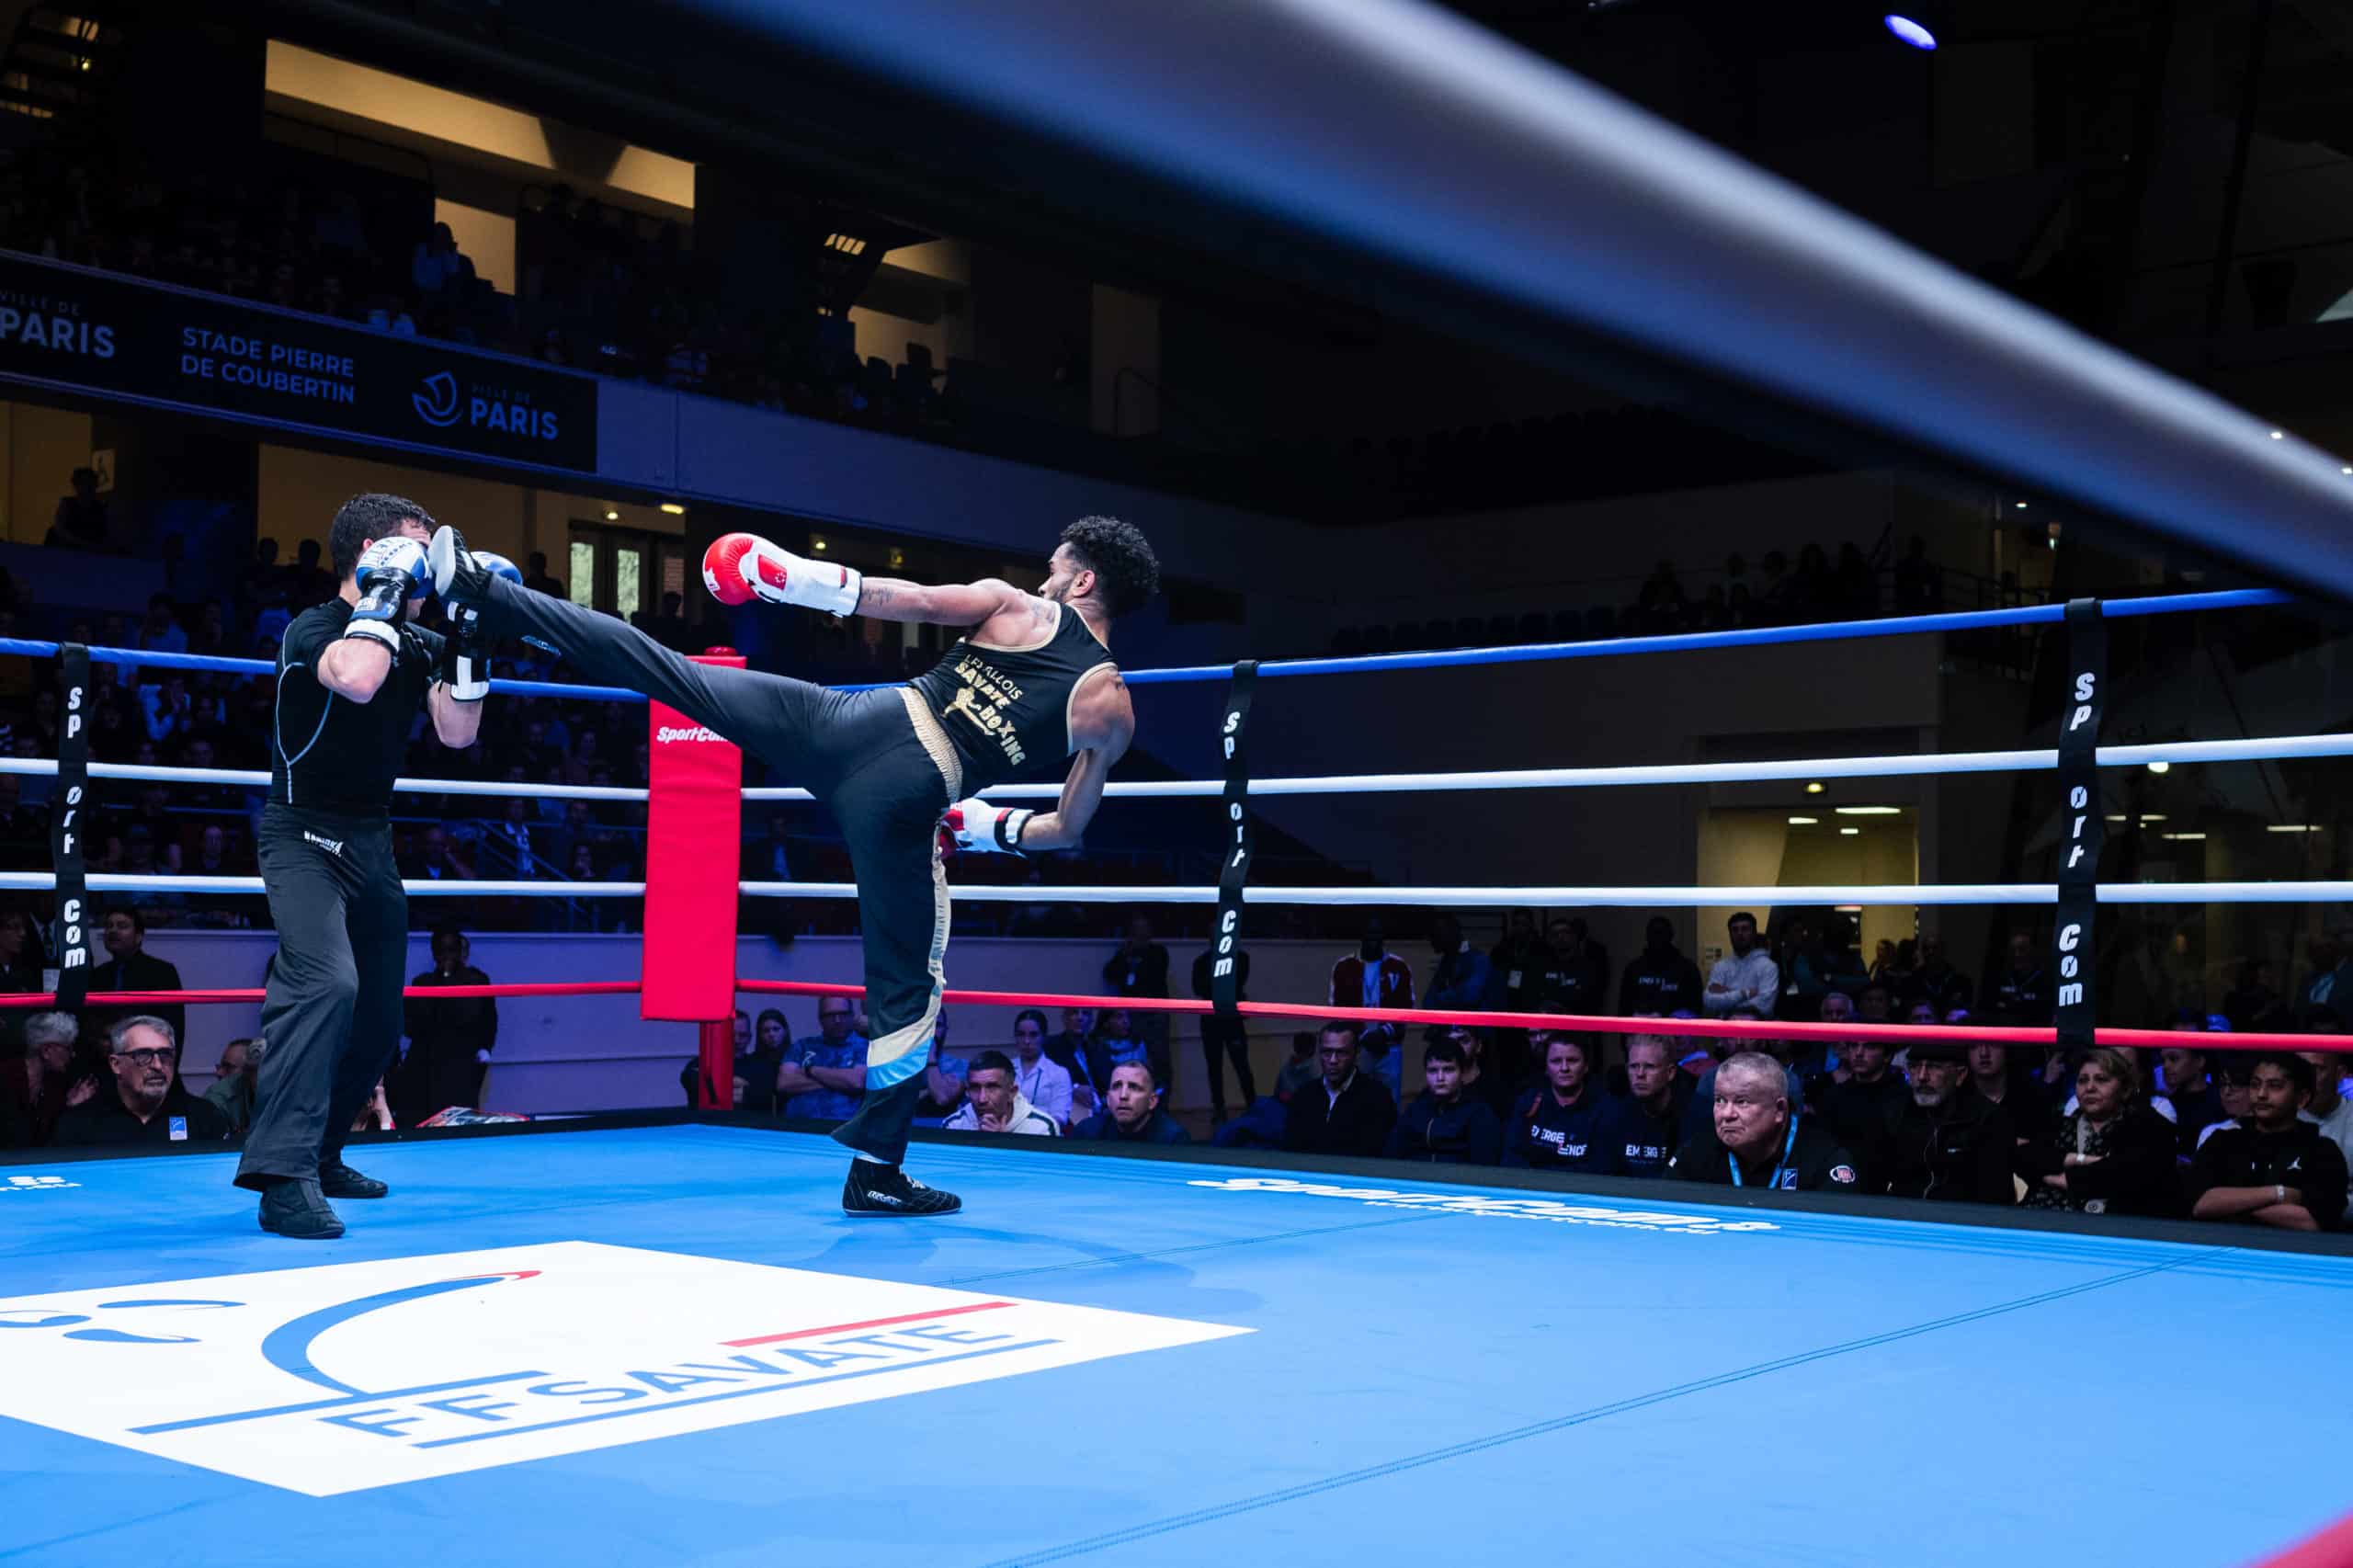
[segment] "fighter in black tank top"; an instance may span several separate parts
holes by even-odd
[[[793,1080],[798,1064],[779,1070],[777,1089],[864,1089],[858,1111],[833,1134],[857,1152],[842,1200],[849,1214],[913,1216],[954,1211],[960,1200],[907,1177],[898,1168],[934,1044],[950,911],[939,840],[969,851],[1029,853],[1075,846],[1099,804],[1107,774],[1133,739],[1134,715],[1105,641],[1112,619],[1157,591],[1157,562],[1139,530],[1113,518],[1087,517],[1067,528],[1035,593],[995,580],[938,586],[864,576],[838,562],[806,560],[749,535],[725,535],[704,556],[705,584],[729,605],[760,599],[875,619],[970,629],[932,670],[909,684],[844,692],[771,674],[693,664],[620,621],[481,571],[452,529],[441,529],[429,551],[435,588],[456,619],[472,617],[494,635],[528,636],[561,652],[582,677],[642,690],[764,759],[783,780],[808,788],[836,817],[857,879],[870,1040],[857,1081]],[[1047,812],[997,806],[977,797],[1027,766],[1071,759],[1058,801]]]
[[[934,667],[912,682],[948,733],[963,766],[962,793],[974,794],[1008,778],[1040,757],[1058,762],[1074,749],[1070,738],[1069,706],[1080,682],[1093,669],[1111,663],[1110,653],[1077,613],[1057,605],[1057,624],[1040,643],[1006,647],[967,636],[952,645]]]

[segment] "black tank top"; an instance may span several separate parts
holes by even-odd
[[[937,665],[911,682],[939,719],[963,762],[963,790],[968,794],[1004,781],[1040,758],[1058,763],[1072,751],[1067,704],[1080,679],[1094,667],[1112,662],[1108,653],[1076,612],[1062,606],[1056,630],[1040,644],[1015,649],[963,638],[949,648]]]

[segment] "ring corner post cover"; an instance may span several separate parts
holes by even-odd
[[[733,1009],[740,849],[742,752],[732,742],[658,701],[649,701],[649,778],[641,1006],[642,1018],[705,1022],[729,1019]],[[743,668],[743,656],[699,655],[696,662]]]

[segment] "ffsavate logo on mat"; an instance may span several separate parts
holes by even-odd
[[[1221,1325],[582,1242],[569,1242],[0,1299],[0,1415],[311,1495],[323,1496],[898,1396],[1250,1332]]]
[[[1691,1234],[1774,1231],[1780,1228],[1768,1221],[1726,1220],[1706,1213],[1683,1213],[1642,1210],[1630,1210],[1538,1198],[1518,1198],[1436,1191],[1412,1191],[1301,1181],[1286,1177],[1240,1177],[1219,1180],[1193,1179],[1188,1186],[1233,1192],[1265,1192],[1358,1200],[1370,1206],[1454,1212],[1480,1216]]]

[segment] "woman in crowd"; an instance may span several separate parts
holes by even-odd
[[[1594,1139],[1609,1098],[1592,1079],[1595,1053],[1584,1038],[1563,1031],[1538,1031],[1537,1040],[1542,1050],[1545,1079],[1518,1096],[1506,1126],[1503,1165],[1561,1171],[1589,1170],[1598,1162]]]
[[[2060,1118],[2045,1140],[2020,1147],[2017,1167],[2028,1185],[2025,1206],[2099,1213],[2172,1216],[2181,1210],[2176,1177],[2175,1129],[2145,1102],[2139,1069],[2127,1053],[2101,1046],[2086,1053],[2076,1073],[2076,1108]]]

